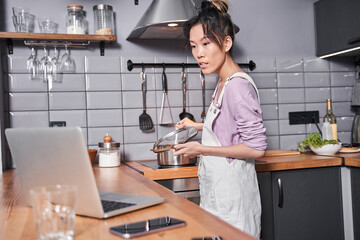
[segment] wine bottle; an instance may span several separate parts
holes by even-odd
[[[332,139],[337,140],[337,123],[335,115],[333,114],[332,107],[332,103],[331,99],[327,99],[326,102],[326,114],[323,119],[324,124],[326,122],[328,122],[330,124],[332,131]]]

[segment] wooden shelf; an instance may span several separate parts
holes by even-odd
[[[85,41],[89,43],[94,42],[100,42],[100,55],[104,57],[105,42],[112,42],[116,41],[116,35],[102,35],[80,34],[61,34],[39,33],[34,33],[12,32],[0,32],[0,40],[3,39],[7,41],[8,49],[9,54],[13,54],[13,46],[12,41],[15,40],[31,41],[50,42],[61,41],[66,43],[63,45],[69,45],[65,42],[70,42],[74,43],[79,42],[83,42]]]
[[[84,41],[99,42],[103,41],[108,42],[116,41],[116,36],[114,35],[102,35],[80,34],[61,34],[39,33],[32,33],[12,32],[0,32],[0,39],[4,39],[25,40],[59,40],[66,41],[64,40],[75,41]]]

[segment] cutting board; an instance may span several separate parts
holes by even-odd
[[[282,150],[266,150],[265,155],[265,157],[284,156],[291,155],[298,155],[301,153],[298,151]]]

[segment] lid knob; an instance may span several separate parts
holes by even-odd
[[[112,137],[108,135],[108,134],[107,132],[103,139],[105,143],[107,143],[111,142],[112,138]]]

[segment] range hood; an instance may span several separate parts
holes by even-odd
[[[128,37],[127,40],[136,39],[184,39],[183,32],[183,25],[186,21],[195,16],[196,12],[195,6],[191,0],[153,0],[151,4],[142,17],[134,29]]]

